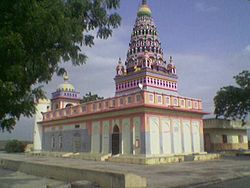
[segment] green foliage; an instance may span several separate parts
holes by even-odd
[[[5,151],[8,153],[19,153],[24,152],[25,148],[25,143],[24,145],[21,141],[15,140],[11,140],[7,142],[5,146]]]
[[[84,95],[86,96],[84,96],[82,101],[80,102],[84,103],[92,101],[101,100],[105,98],[103,97],[101,97],[96,94],[92,94],[91,92],[88,93]]]
[[[61,76],[65,70],[61,68],[61,63],[71,61],[73,65],[81,65],[85,63],[87,58],[82,50],[82,46],[86,46],[91,47],[94,43],[94,37],[91,33],[96,32],[96,37],[106,39],[112,35],[112,30],[120,25],[121,18],[115,11],[119,6],[120,0],[1,0],[0,3],[0,68],[1,72],[0,77],[0,130],[6,129],[11,132],[17,120],[22,115],[30,118],[36,111],[35,102],[38,98],[44,98],[45,96],[42,87],[35,87],[35,86],[46,83],[51,80],[52,76],[56,72]]]
[[[221,116],[225,118],[237,119],[241,119],[244,122],[247,116],[249,115],[250,111],[250,72],[248,71],[243,71],[238,75],[234,77],[238,86],[239,87],[233,86],[229,86],[221,88],[217,93],[217,94],[214,99],[215,107],[215,113],[217,117]]]

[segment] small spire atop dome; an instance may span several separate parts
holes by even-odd
[[[63,76],[64,82],[67,82],[69,79],[69,77],[67,72],[66,70]]]
[[[142,5],[146,5],[147,4],[147,0],[142,0]]]
[[[122,64],[122,62],[121,58],[119,58],[118,63],[118,64]]]
[[[169,62],[172,64],[173,62],[173,57],[171,55],[170,58]]]
[[[116,67],[116,72],[118,76],[121,76],[125,74],[125,69],[122,63],[121,57],[120,59],[119,57],[118,64]]]

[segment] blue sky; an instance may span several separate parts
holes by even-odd
[[[213,112],[213,98],[218,90],[222,87],[230,84],[234,84],[233,76],[244,70],[250,70],[250,2],[247,0],[148,0],[148,3],[151,8],[154,20],[157,26],[166,61],[172,54],[176,65],[179,78],[179,93],[184,96],[203,99],[204,110],[211,113]],[[93,49],[85,48],[83,49],[89,58],[87,64],[80,67],[72,67],[71,65],[61,64],[68,70],[70,77],[70,82],[75,85],[76,89],[83,95],[89,91],[91,91],[105,97],[110,97],[114,96],[114,85],[115,67],[120,56],[124,62],[125,59],[131,32],[135,21],[137,10],[141,2],[140,0],[121,0],[121,5],[118,11],[122,18],[122,26],[113,33],[113,37],[107,40],[96,40]],[[32,139],[33,121],[23,118],[17,125],[15,131],[11,134],[0,134],[0,139],[12,138],[15,137],[23,139]],[[53,79],[45,88],[48,93],[48,97],[63,80],[55,75]]]

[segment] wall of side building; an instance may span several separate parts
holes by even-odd
[[[250,124],[248,121],[243,127],[242,122],[243,121],[235,120],[229,120],[212,118],[210,119],[205,119],[204,122],[204,134],[205,146],[205,150],[209,152],[219,151],[234,150],[246,150],[248,149],[248,145],[247,128],[248,128]]]
[[[217,128],[213,129],[204,129],[205,148],[207,152],[217,151],[236,150],[242,150],[240,149],[247,150],[248,148],[248,144],[247,131],[243,129],[220,129]]]

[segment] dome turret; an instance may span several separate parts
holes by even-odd
[[[57,91],[75,91],[75,89],[73,85],[69,83],[68,82],[69,78],[67,72],[65,72],[63,77],[64,79],[64,83],[63,83],[59,85],[58,84]]]
[[[75,91],[75,87],[67,81],[70,79],[66,71],[63,76],[64,82],[57,87],[56,91],[52,93],[52,95],[51,102],[52,102],[51,106],[52,110],[60,109],[63,108],[76,105],[79,104],[81,99],[80,94],[79,92]]]

